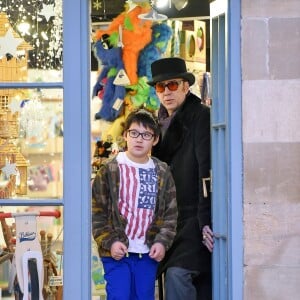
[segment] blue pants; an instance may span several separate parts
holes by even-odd
[[[104,277],[106,281],[106,286],[107,300],[154,300],[155,296],[155,283],[158,264],[157,262],[149,257],[148,253],[141,256],[135,253],[129,253],[129,257],[125,257],[118,261],[110,257],[103,257],[101,258],[104,270]]]

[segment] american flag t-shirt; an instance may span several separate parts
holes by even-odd
[[[125,153],[119,153],[118,158],[120,174],[119,207],[120,213],[127,219],[126,234],[129,239],[129,247],[128,251],[131,252],[144,253],[149,251],[148,247],[145,244],[145,234],[153,219],[157,193],[157,176],[152,158],[145,164],[141,164],[135,163],[129,160]]]

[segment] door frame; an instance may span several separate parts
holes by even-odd
[[[220,155],[220,151],[214,151],[217,145],[214,145],[214,137],[212,140],[212,164],[217,170],[221,170],[224,177],[220,180],[216,180],[213,175],[213,210],[213,222],[216,226],[219,236],[216,240],[213,256],[213,291],[215,300],[228,299],[243,299],[243,187],[242,132],[242,94],[241,90],[242,86],[241,67],[241,7],[240,0],[216,0],[211,3],[211,20],[223,14],[225,17],[223,36],[221,38],[224,43],[224,47],[222,55],[224,61],[218,61],[219,56],[214,53],[213,42],[218,37],[211,35],[211,56],[213,96],[212,102],[214,106],[214,80],[220,82],[222,95],[218,95],[224,98],[223,108],[225,113],[224,118],[220,124],[212,124],[212,132],[215,126],[223,126],[222,130],[225,130],[223,160],[219,161]],[[221,200],[223,205],[226,209],[221,212],[216,212],[218,209],[217,202]],[[220,64],[224,71],[221,75],[218,68]],[[220,227],[220,218],[225,228]],[[224,290],[224,294],[219,292]]]
[[[63,55],[64,109],[64,220],[64,235],[63,239],[64,249],[64,259],[63,263],[64,277],[64,284],[63,289],[64,299],[91,299],[91,204],[90,180],[91,176],[90,157],[91,157],[90,142],[90,74],[91,70],[90,63],[90,1],[80,0],[63,0]]]
[[[64,185],[65,194],[64,221],[64,294],[67,298],[77,299],[91,299],[91,275],[90,258],[91,248],[90,189],[90,119],[89,110],[90,88],[90,35],[89,2],[81,0],[63,0],[64,20],[64,93],[65,104],[64,125],[65,134],[64,158],[65,168]],[[228,189],[228,210],[226,211],[228,240],[228,262],[227,269],[228,291],[225,299],[243,299],[243,201],[242,134],[241,49],[240,35],[241,31],[241,9],[240,0],[221,0],[227,4],[226,33],[226,58],[227,64],[225,85],[227,93],[226,99],[228,132],[227,139],[227,146],[228,151],[226,156]],[[218,270],[214,269],[212,273],[217,274]],[[213,188],[217,187],[214,182]]]

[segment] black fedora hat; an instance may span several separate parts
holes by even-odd
[[[180,58],[176,57],[172,57],[170,58],[163,58],[153,62],[151,65],[152,78],[153,79],[147,83],[152,86],[153,86],[158,82],[170,79],[179,78],[181,78],[189,82],[190,85],[193,85],[195,81],[195,77],[192,73],[188,72],[187,71],[186,65],[184,60]]]

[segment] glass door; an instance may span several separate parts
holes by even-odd
[[[241,66],[240,57],[240,1],[215,0],[210,5],[211,44],[212,96],[212,147],[213,217],[213,228],[215,236],[215,242],[213,256],[213,298],[218,300],[233,299],[243,299],[243,237],[242,214],[242,151],[241,130],[242,126],[241,119],[241,75],[240,70]]]
[[[228,150],[227,146],[228,132],[228,127],[226,115],[227,111],[226,69],[227,65],[226,63],[225,32],[226,31],[225,24],[226,13],[225,1],[216,1],[211,4],[211,23],[212,79],[212,114],[211,118],[212,134],[212,155],[213,201],[213,229],[215,237],[215,242],[213,256],[213,267],[214,273],[213,277],[214,281],[213,298],[223,300],[227,299],[228,291],[228,247],[227,243],[228,235],[228,170]]]

